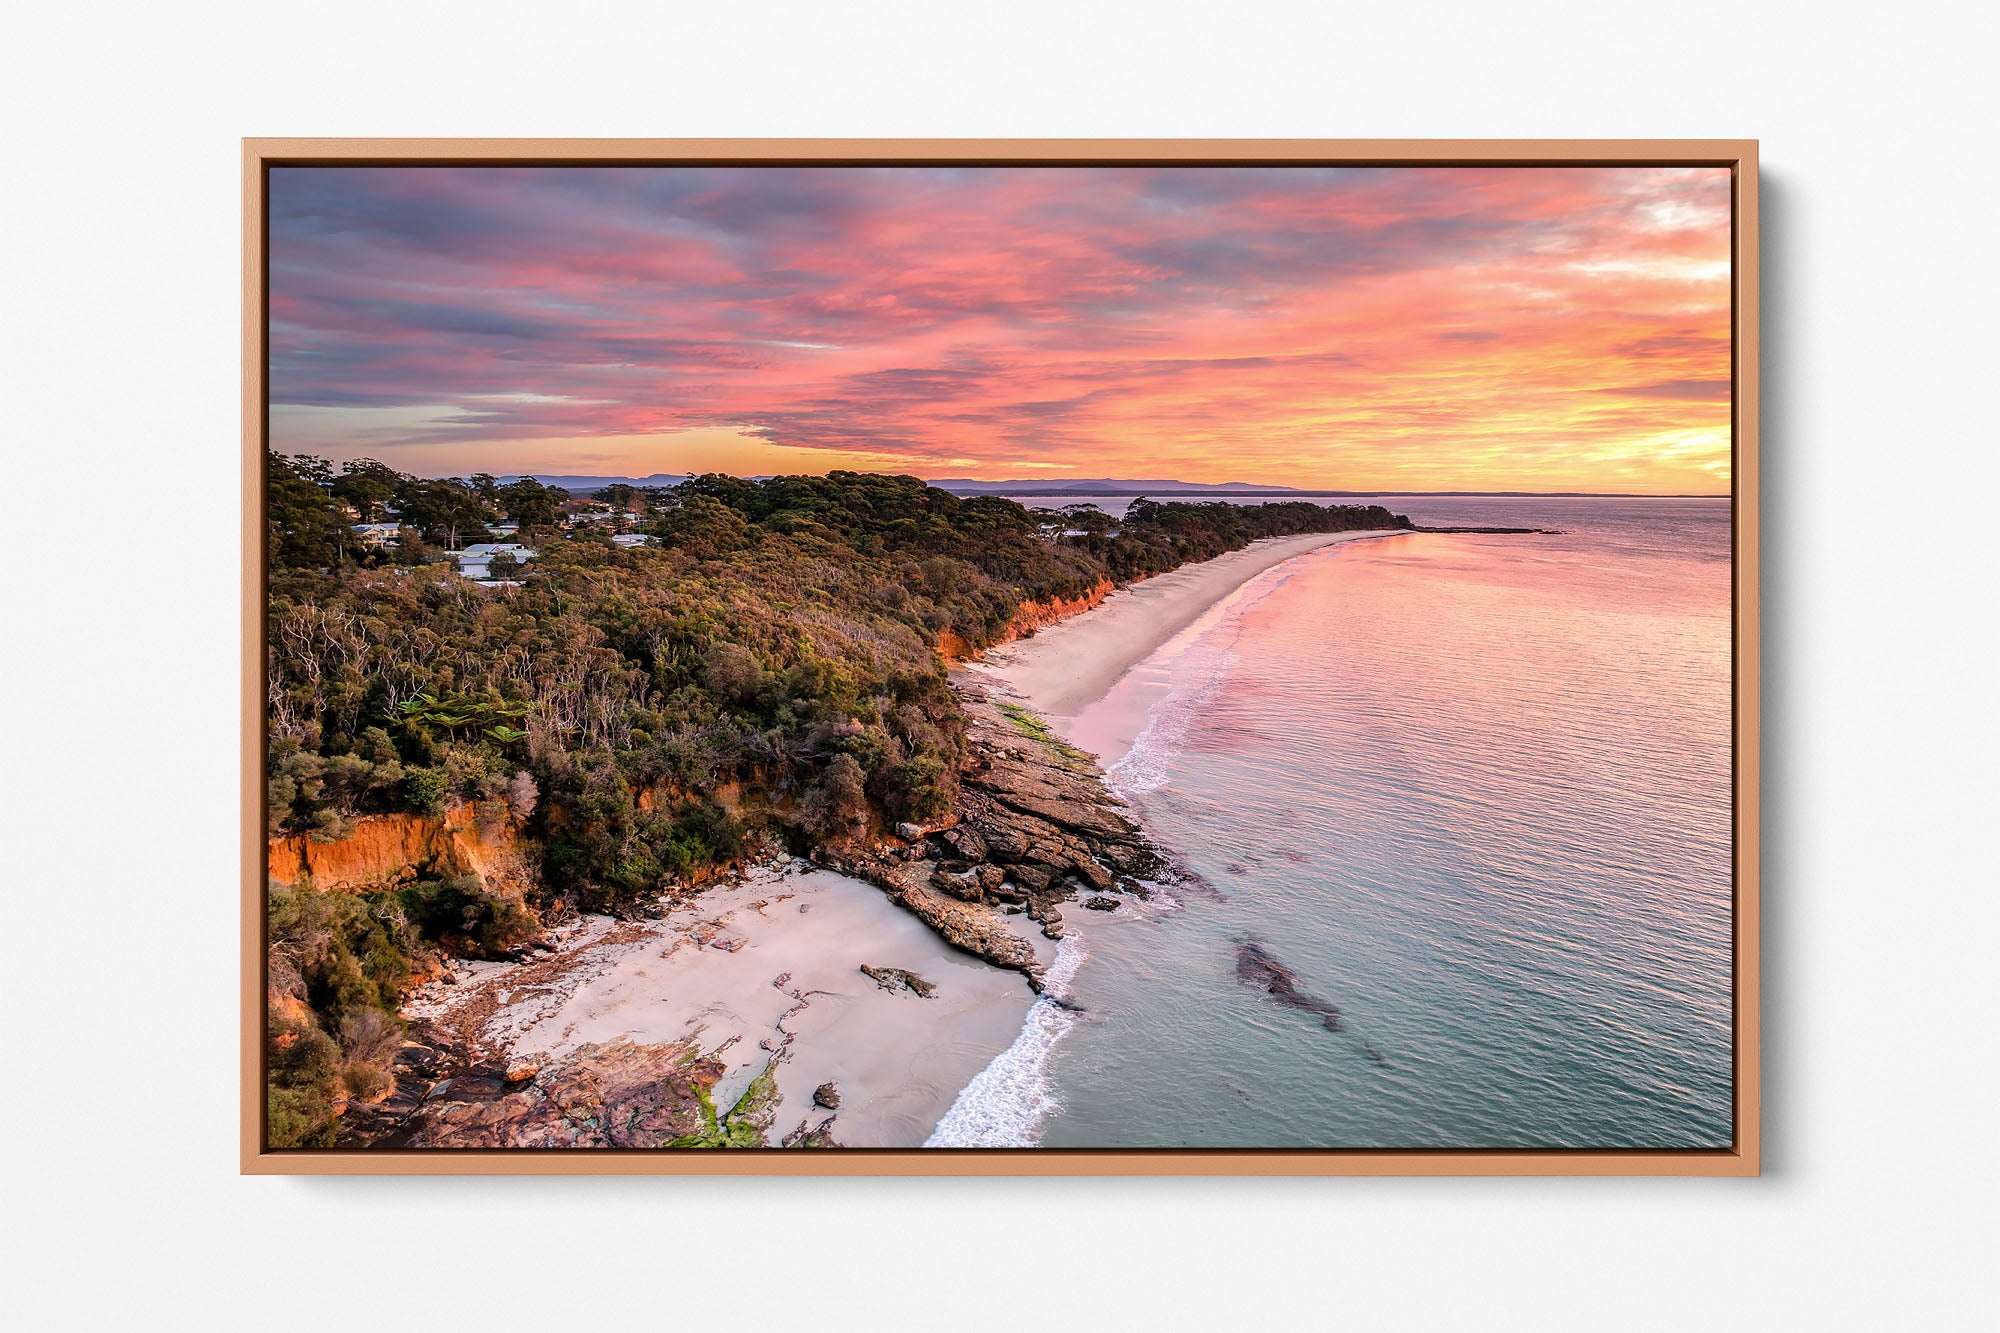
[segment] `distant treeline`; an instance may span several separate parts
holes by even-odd
[[[280,981],[315,1011],[317,1035],[293,1033],[282,1049],[318,1051],[312,1081],[273,1087],[296,1101],[340,1075],[342,1057],[325,1046],[344,1025],[377,1033],[360,1009],[385,1010],[415,951],[438,937],[441,901],[463,925],[450,942],[464,952],[510,948],[553,902],[614,911],[674,882],[742,857],[751,842],[802,850],[896,820],[932,821],[951,809],[964,756],[963,725],[937,647],[946,633],[976,649],[1000,638],[1023,601],[1078,596],[1102,582],[1140,579],[1271,536],[1409,525],[1381,507],[1136,500],[1118,521],[1087,505],[1041,512],[995,496],[960,498],[911,478],[840,472],[751,482],[720,474],[608,497],[654,544],[626,550],[602,533],[558,526],[573,498],[534,482],[421,480],[366,461],[337,470],[317,458],[269,457],[268,831],[338,839],[359,815],[479,802],[481,814],[514,817],[541,852],[539,902],[481,902],[477,885],[421,886],[363,912],[368,952],[290,895],[273,923],[311,918],[317,961],[340,977],[317,982],[297,940],[275,940],[288,969]],[[510,588],[485,588],[458,576],[443,550],[483,538],[504,513],[537,555]],[[353,523],[381,519],[392,505],[406,537],[396,549],[371,549],[354,538]],[[286,1113],[300,1141],[320,1141],[330,1120],[295,1107]]]

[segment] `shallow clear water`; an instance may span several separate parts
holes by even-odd
[[[1215,889],[1105,914],[1073,909],[1072,1021],[1029,1024],[1005,1071],[965,1096],[962,1120],[1011,1106],[983,1139],[1062,1146],[1695,1147],[1731,1140],[1730,516],[1727,500],[1408,498],[1392,506],[1422,522],[1555,526],[1563,536],[1409,535],[1337,546],[1267,571],[1131,673],[1073,727],[1152,831]],[[1339,1008],[1341,1032],[1235,978],[1237,951],[1253,938],[1296,974],[1298,989]]]

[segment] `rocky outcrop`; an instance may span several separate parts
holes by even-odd
[[[843,1146],[833,1138],[832,1133],[837,1117],[829,1116],[815,1126],[803,1119],[797,1128],[786,1135],[781,1141],[780,1147],[809,1149],[822,1148],[839,1148]]]
[[[936,994],[936,986],[917,974],[903,968],[869,965],[865,964],[860,966],[859,970],[876,982],[879,988],[892,993],[909,992],[927,1000]]]
[[[996,965],[1026,973],[1033,982],[1040,978],[1032,945],[1014,930],[997,907],[945,894],[933,885],[934,861],[899,861],[875,855],[832,867],[876,882],[896,901],[956,947]]]
[[[703,1145],[717,1133],[717,1120],[708,1096],[725,1069],[720,1061],[702,1055],[691,1041],[652,1045],[621,1039],[582,1046],[558,1062],[537,1071],[526,1088],[494,1094],[490,1080],[459,1077],[436,1086],[415,1115],[409,1146],[428,1148],[656,1148]]]
[[[1061,939],[1065,930],[1059,904],[1082,894],[1113,889],[1143,897],[1148,891],[1144,878],[1174,874],[1106,786],[1093,759],[1055,736],[1036,715],[961,678],[953,683],[966,716],[972,762],[962,774],[955,821],[940,829],[900,826],[897,837],[865,851],[822,849],[815,858],[831,868],[873,881],[953,945],[999,966],[1020,970],[1039,988],[1040,973],[1033,947],[1019,929],[1022,915],[1050,939]]]
[[[290,886],[307,882],[320,891],[372,892],[420,878],[447,878],[470,873],[479,875],[490,887],[524,889],[534,885],[538,855],[509,816],[468,803],[436,816],[402,813],[360,817],[347,837],[320,842],[305,834],[273,839],[268,843],[267,872],[272,881]]]
[[[941,836],[964,860],[1000,866],[1030,899],[1072,896],[1079,886],[1102,890],[1116,884],[1144,893],[1136,879],[1159,871],[1164,864],[1120,803],[1109,791],[1093,759],[1059,739],[1033,713],[961,680],[956,688],[970,723],[969,733],[974,762],[962,778],[958,826]]]

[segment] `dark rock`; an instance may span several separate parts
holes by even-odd
[[[1055,877],[1055,872],[1043,865],[1022,864],[1011,867],[1011,875],[1028,892],[1038,892],[1046,889]]]
[[[907,991],[924,998],[934,997],[936,986],[914,973],[902,968],[862,965],[859,970],[874,980],[880,988],[892,992]]]
[[[987,860],[989,850],[985,841],[976,828],[968,826],[958,826],[943,834],[943,841],[960,857],[967,861],[979,862]]]
[[[797,1128],[783,1137],[779,1146],[785,1148],[818,1149],[837,1149],[843,1146],[832,1138],[832,1128],[838,1117],[830,1116],[816,1126],[810,1125],[809,1121],[803,1119]]]
[[[970,863],[958,860],[948,860],[939,863],[932,876],[932,884],[962,901],[979,902],[983,892],[980,878]]]
[[[1117,888],[1143,898],[1142,880],[1172,883],[1171,866],[1153,849],[1121,803],[1110,794],[1092,758],[1059,740],[1019,707],[998,705],[985,689],[960,674],[951,683],[967,719],[966,745],[973,762],[962,774],[949,828],[923,830],[923,840],[909,838],[910,828],[898,828],[899,841],[876,850],[822,845],[812,852],[814,862],[874,882],[951,944],[990,962],[1021,971],[1039,994],[1041,974],[1034,947],[1007,923],[1022,902],[1049,939],[1062,938],[1064,922],[1056,902]]]
[[[426,1098],[428,1088],[422,1079],[415,1078],[398,1078],[391,1094],[376,1108],[385,1123],[393,1123],[401,1120],[416,1110]]]
[[[455,1102],[481,1102],[493,1100],[508,1091],[503,1070],[489,1067],[462,1073],[440,1084],[432,1091],[431,1100],[447,1100]],[[448,1097],[442,1092],[449,1085]]]
[[[1114,881],[1114,877],[1111,871],[1094,858],[1086,856],[1079,859],[1075,865],[1076,872],[1093,887],[1099,889],[1109,888]]]
[[[1088,910],[1104,912],[1117,910],[1121,905],[1117,899],[1103,896],[1092,896],[1083,901],[1082,906]]]
[[[410,1044],[402,1047],[393,1058],[393,1064],[420,1070],[425,1070],[435,1067],[443,1058],[441,1052],[433,1048],[419,1044]]]
[[[829,1110],[837,1110],[841,1103],[840,1095],[835,1084],[827,1081],[816,1088],[813,1096],[814,1104]]]

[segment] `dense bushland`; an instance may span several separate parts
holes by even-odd
[[[404,1037],[397,1004],[405,987],[430,971],[441,952],[474,957],[499,956],[518,946],[538,929],[538,920],[519,899],[490,892],[475,875],[444,881],[422,881],[391,892],[360,895],[315,892],[308,887],[271,885],[267,897],[267,1136],[272,1147],[333,1146],[340,1099],[379,1097],[392,1087],[391,1062]]]
[[[335,469],[315,458],[269,458],[268,807],[271,833],[340,838],[360,814],[476,803],[483,817],[514,819],[541,854],[541,902],[611,911],[742,856],[753,843],[803,846],[855,837],[884,821],[937,819],[952,808],[964,733],[937,647],[946,635],[974,649],[1000,638],[1023,601],[1067,597],[1210,557],[1265,536],[1401,524],[1381,508],[1136,501],[1119,524],[1087,506],[1049,515],[998,497],[958,498],[912,478],[846,473],[752,481],[710,474],[671,489],[618,494],[655,544],[626,550],[598,531],[558,526],[582,501],[535,484],[413,479],[367,461]],[[331,980],[303,997],[322,1021],[316,1038],[295,1037],[273,1063],[274,1090],[333,1087],[358,1060],[335,1034],[362,1008],[393,1013],[398,963],[444,937],[463,950],[471,937],[400,899],[393,907],[352,901],[326,926]],[[504,512],[538,554],[513,587],[485,588],[457,576],[445,550],[483,537]],[[397,549],[368,549],[349,529],[358,518],[379,519],[393,506],[404,529]],[[311,1135],[312,1116],[292,1108],[285,1120]],[[292,896],[287,913],[331,912]]]

